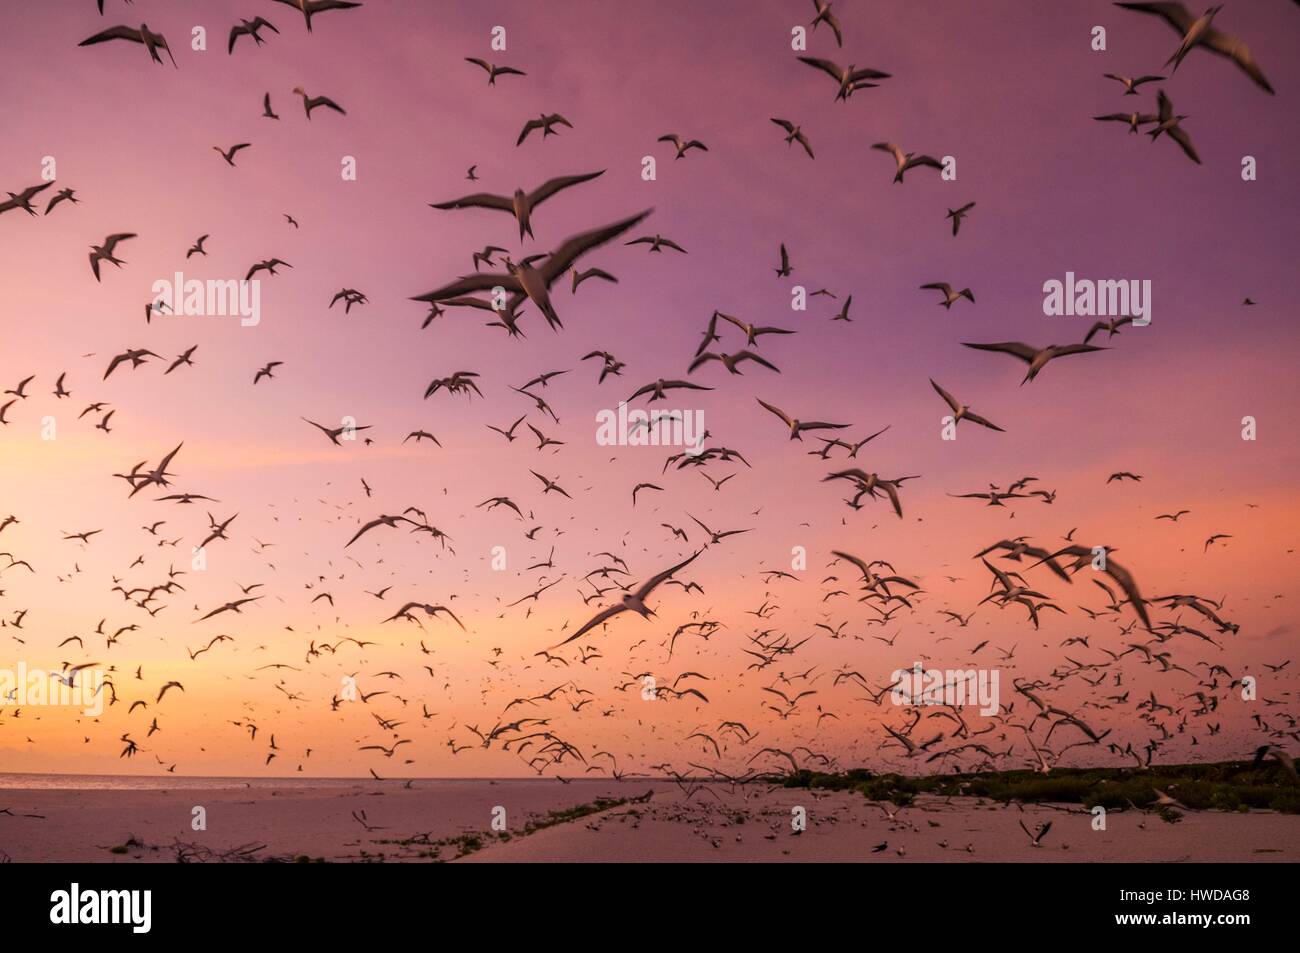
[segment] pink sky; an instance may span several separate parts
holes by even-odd
[[[1202,660],[1261,677],[1269,720],[1296,713],[1294,668],[1268,673],[1294,651],[1296,392],[1294,108],[1297,11],[1285,2],[1228,3],[1215,25],[1247,40],[1278,94],[1269,97],[1226,60],[1194,50],[1171,80],[1128,97],[1101,73],[1157,73],[1178,39],[1164,23],[1101,3],[837,3],[845,47],[819,27],[809,53],[893,74],[838,104],[832,80],[795,60],[789,30],[812,17],[808,2],[480,4],[377,3],[317,16],[312,34],[280,3],[109,3],[103,18],[88,0],[33,7],[0,41],[0,69],[12,96],[0,158],[5,192],[39,183],[43,156],[56,159],[58,185],[78,192],[48,216],[0,215],[6,294],[0,384],[37,376],[0,430],[0,517],[15,515],[0,544],[37,569],[0,572],[0,619],[28,609],[21,631],[0,628],[0,665],[112,664],[121,702],[93,724],[61,709],[0,710],[2,770],[153,773],[272,774],[525,775],[529,767],[497,745],[452,754],[512,701],[575,679],[595,700],[577,713],[562,701],[521,709],[585,752],[613,750],[623,768],[717,760],[685,736],[735,718],[761,734],[756,747],[730,746],[719,763],[736,769],[759,747],[807,744],[848,764],[902,763],[877,745],[903,714],[832,678],[845,665],[877,685],[918,658],[946,667],[995,663],[994,647],[1021,646],[1002,679],[1048,677],[1068,636],[1089,634],[1088,662],[1125,643],[1115,618],[1089,622],[1102,597],[1085,572],[1069,587],[1039,569],[1031,579],[1068,611],[1033,631],[1019,607],[982,606],[966,630],[945,621],[939,609],[971,610],[989,586],[975,553],[1004,536],[1114,546],[1149,596],[1180,592],[1221,600],[1241,631],[1219,650],[1184,636],[1166,646],[1185,667]],[[611,244],[581,260],[620,279],[555,289],[563,331],[551,332],[530,303],[517,341],[461,309],[420,330],[425,308],[409,299],[471,270],[471,252],[496,243],[518,258],[648,207],[655,212],[630,235],[662,233],[690,254]],[[714,391],[674,393],[665,407],[702,410],[714,444],[739,449],[754,467],[709,464],[718,492],[693,468],[661,474],[665,449],[596,446],[594,416],[655,378],[682,378],[713,309],[799,332],[759,341],[780,375],[751,364],[736,378],[714,363],[690,376]],[[625,614],[587,640],[604,658],[562,667],[533,656],[591,617],[575,586],[603,549],[624,557],[635,583],[693,553],[660,524],[694,528],[688,512],[716,528],[754,530],[710,547],[687,572],[706,593],[660,592],[651,622]],[[1078,342],[1091,319],[1043,316],[1042,284],[1065,275],[1151,280],[1154,321],[1114,337],[1107,352],[1062,359],[1021,388],[1022,364],[960,347],[962,341]],[[111,477],[182,442],[174,489],[213,495],[212,516],[240,516],[155,618],[111,591],[114,577],[154,586],[206,535],[205,507],[158,503]],[[225,317],[141,317],[159,278],[233,279],[274,255],[294,265],[262,280],[262,323],[253,329]],[[853,582],[831,548],[889,561],[926,593],[883,628],[852,598],[824,596]],[[542,204],[522,247],[507,215],[427,206],[478,189],[500,193],[599,168],[605,175]],[[759,397],[803,418],[851,422],[854,438],[891,426],[852,462],[811,458],[754,399]],[[1205,164],[1092,115],[1154,106],[1154,87],[1166,88]],[[1219,737],[1169,742],[1161,758],[1235,757],[1265,740],[1224,683]],[[901,521],[881,499],[854,513],[825,473],[846,466],[919,479],[904,486]],[[527,430],[511,445],[494,433],[531,408],[510,386],[565,369],[543,392],[561,423],[531,410],[528,420],[565,445],[538,453]],[[168,38],[180,68],[158,67],[137,44],[75,45],[102,28],[145,20]],[[645,703],[616,687],[647,670],[666,682],[694,670],[708,699]],[[1028,475],[1059,496],[1002,509],[948,497]],[[817,665],[816,695],[786,720],[761,707],[763,687]],[[965,424],[945,443],[931,377],[1008,431],[1000,435]],[[957,160],[956,182],[917,168],[898,186],[878,141]],[[343,549],[361,522],[420,506],[452,543],[381,528]],[[811,642],[763,672],[746,671],[748,635],[769,628]],[[1126,657],[1123,686],[1175,697],[1198,689],[1194,678],[1159,674]],[[451,605],[468,627],[379,622],[408,599]],[[256,12],[276,25],[265,46],[224,51],[229,25]],[[140,235],[118,247],[127,265],[89,274],[87,246],[118,230]],[[350,414],[375,442],[334,447],[299,417],[336,424]],[[431,379],[477,370],[484,399],[422,394]],[[1089,715],[1138,747],[1152,734],[1129,707]],[[363,689],[400,694],[330,711],[342,675],[357,672]],[[556,110],[575,127],[514,146],[525,120]],[[241,615],[191,621],[260,581],[265,597]],[[391,760],[356,748],[393,739],[370,715],[396,720],[412,743]],[[669,660],[665,637],[698,617],[723,623],[709,642],[681,639]],[[110,357],[143,346],[165,358],[100,380]],[[945,312],[919,285],[941,279],[976,294]],[[303,663],[307,644],[346,636],[378,642]],[[801,123],[818,158],[785,146],[773,115]],[[810,553],[802,578],[763,585],[759,571],[789,568],[793,546]],[[336,99],[348,112],[303,114],[295,86]],[[92,400],[116,409],[109,435],[75,416]],[[267,746],[226,722],[252,718],[284,751],[267,767]],[[658,136],[672,131],[708,144],[678,162]],[[593,349],[611,350],[627,367],[598,387]],[[466,55],[522,68],[491,87]],[[1068,708],[1102,697],[1074,679],[1054,697]],[[792,284],[839,294],[791,312]],[[511,496],[533,519],[474,507],[490,496]],[[328,301],[343,286],[370,296],[348,315]],[[567,577],[532,606],[502,607],[561,574]],[[110,651],[92,633],[102,617],[110,630],[137,623]],[[542,494],[529,468],[558,479],[574,500]],[[236,637],[193,662],[186,653],[220,632]],[[209,51],[192,52],[184,40],[195,23],[207,27]],[[977,202],[954,240],[944,212]],[[171,358],[196,343],[195,365],[162,375]],[[790,247],[793,277],[773,276],[780,242]],[[249,141],[231,169],[211,148]],[[864,640],[829,638],[816,622],[841,623]],[[417,428],[434,432],[443,448],[400,441]],[[132,761],[118,759],[124,731],[146,750]],[[1090,50],[1089,30],[1107,27],[1108,51]],[[155,706],[156,689],[173,678],[186,686]],[[171,549],[140,529],[162,518]],[[1143,474],[1140,484],[1104,482],[1117,469]],[[276,359],[276,378],[252,386],[254,371]],[[507,51],[488,48],[494,25],[507,28]],[[1245,415],[1258,419],[1258,441],[1239,438]],[[1258,159],[1259,180],[1241,181],[1245,155]],[[489,568],[492,546],[506,547],[506,571]],[[853,323],[829,322],[850,293]],[[524,572],[555,548],[556,570]],[[657,180],[641,180],[643,156],[657,158]],[[103,528],[85,548],[63,534]],[[780,606],[767,620],[746,614],[767,600]],[[356,157],[357,181],[340,178],[343,157]],[[44,416],[56,417],[57,440],[40,439]],[[630,506],[633,485],[663,485]],[[280,122],[259,116],[268,89]],[[184,257],[206,232],[208,257]],[[72,399],[50,394],[62,371]],[[1191,509],[1176,525],[1153,517]],[[717,347],[744,346],[733,329]]]

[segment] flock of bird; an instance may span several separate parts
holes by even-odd
[[[149,754],[168,771],[204,768],[169,731],[169,709],[191,699],[197,671],[220,655],[263,693],[214,730],[242,739],[250,766],[305,769],[314,745],[302,724],[327,725],[354,739],[357,771],[419,772],[434,748],[488,750],[534,774],[754,778],[788,769],[852,767],[818,740],[824,725],[855,726],[882,760],[946,770],[1030,767],[1048,774],[1062,761],[1147,765],[1216,735],[1246,673],[1215,660],[1240,632],[1225,596],[1151,591],[1138,568],[1076,538],[1010,535],[960,557],[988,589],[975,604],[953,605],[942,596],[942,576],[923,577],[849,541],[862,536],[845,521],[845,543],[799,572],[753,554],[750,610],[713,609],[711,556],[742,551],[754,526],[673,506],[673,481],[705,479],[722,500],[738,475],[785,468],[807,454],[826,462],[807,494],[844,490],[845,520],[878,503],[887,519],[904,519],[915,474],[878,466],[873,443],[893,426],[861,428],[780,389],[781,347],[790,335],[820,333],[713,311],[675,377],[630,378],[639,361],[593,341],[576,342],[575,364],[499,390],[518,410],[483,426],[515,456],[531,497],[500,495],[485,475],[481,497],[416,506],[363,479],[350,489],[334,484],[312,518],[338,527],[336,549],[313,577],[276,580],[275,553],[293,546],[291,520],[229,503],[229,488],[192,485],[185,476],[189,439],[135,462],[104,444],[104,480],[140,511],[137,526],[44,527],[42,513],[1,513],[0,633],[7,654],[66,655],[56,668],[69,686],[88,668],[107,668],[105,713],[75,728],[119,748],[122,760]],[[643,405],[727,388],[738,376],[757,382],[762,399],[734,401],[734,414],[754,415],[786,439],[785,459],[757,460],[722,441],[726,421],[714,420],[695,452],[640,453],[648,472],[628,492],[628,517],[648,526],[639,557],[612,535],[584,539],[585,556],[555,550],[587,479],[565,466],[573,431],[559,431],[564,376],[583,371],[607,402]],[[570,334],[562,319],[580,291],[619,284],[612,263],[692,253],[650,224],[653,210],[637,205],[559,241],[545,239],[520,256],[504,245],[465,249],[466,274],[436,277],[411,299],[427,309],[422,325],[447,333],[453,315],[479,315],[507,347],[534,333]],[[475,628],[501,628],[470,592],[425,594],[417,571],[383,557],[385,544],[402,536],[474,587],[479,566],[447,530],[455,513],[480,510],[502,521],[534,563],[508,572],[520,596],[495,608],[517,634],[506,646],[478,642]],[[65,638],[43,627],[41,604],[20,605],[27,579],[48,570],[26,552],[60,545],[61,583],[83,575],[76,553],[115,535],[153,549],[105,579],[75,581],[119,599],[112,614]],[[606,172],[598,169],[465,194],[449,185],[427,214],[453,221],[479,216],[502,224],[502,242],[532,243],[556,203],[582,208],[584,187]],[[951,704],[891,703],[891,672],[918,657],[1007,671],[1011,689],[990,718]],[[1178,34],[1168,71],[1216,68],[1208,53],[1228,59],[1267,93],[1274,91],[1243,42],[1220,29],[1221,7],[1195,17],[1179,3],[1118,3],[1119,8],[1160,18]],[[196,344],[174,358],[135,346],[107,358],[100,381],[26,375],[0,398],[0,439],[14,440],[42,386],[57,402],[155,362],[178,375],[195,363]],[[994,373],[1013,362],[1027,389],[1064,359],[1101,364],[1130,316],[1095,324],[1080,340],[1036,346],[1018,341],[967,341]],[[838,60],[848,31],[829,0],[814,0],[809,39],[827,54],[798,56],[843,109],[854,109],[892,74]],[[1300,738],[1293,690],[1276,688],[1291,662],[1280,659],[1248,726],[1255,747],[1280,753]],[[948,492],[948,497],[1007,510],[1068,505],[1034,475]],[[967,438],[997,439],[1017,422],[981,415],[979,393],[956,395],[933,379],[924,397]],[[12,193],[0,206],[0,228],[24,228],[23,216],[74,215],[82,196],[48,181]],[[476,370],[437,375],[410,403],[465,416],[492,385]],[[183,567],[193,550],[243,546],[226,594],[201,605],[186,596],[197,573]],[[1095,117],[1173,140],[1193,162],[1201,160],[1163,87],[1154,108]],[[318,449],[340,454],[385,441],[378,426],[303,418],[292,424]],[[1034,637],[1047,612],[1078,622],[1048,671],[1017,672],[1017,643]],[[658,700],[692,725],[670,740],[682,757],[657,764],[639,762],[634,748],[661,728],[638,702]],[[299,612],[330,612],[343,594],[375,600],[370,617],[296,622],[274,633],[257,622],[273,601]],[[167,38],[143,23],[95,30],[79,44],[140,43],[154,64],[177,63]],[[289,31],[260,15],[231,25],[225,55],[245,56]],[[676,166],[717,160],[721,147],[671,131],[647,140]],[[941,160],[882,141],[870,147],[892,158],[892,185],[941,171]],[[105,263],[132,274],[124,253],[137,233],[122,230],[90,245],[89,264],[96,281],[106,280]],[[482,95],[495,96],[535,74],[475,55],[463,61],[486,74]],[[305,20],[378,15],[343,0],[278,0]],[[126,664],[133,643],[152,632],[186,655],[171,665]],[[624,718],[629,749],[617,754],[584,740],[591,721]],[[479,718],[438,713],[458,678],[478,693]],[[481,655],[482,675],[466,676],[438,656],[454,637]],[[975,307],[973,290],[937,281],[919,286],[947,310]],[[575,129],[554,111],[526,122],[514,146]],[[307,120],[348,121],[342,104],[298,87]],[[761,116],[810,161],[818,157],[808,132],[790,118]],[[0,706],[0,736],[14,744],[30,719],[55,715]],[[980,209],[970,200],[947,212],[958,241],[978,227]],[[810,618],[782,614],[781,599],[809,589],[822,609]],[[560,631],[535,630],[529,623],[542,603],[572,613]],[[98,398],[79,411],[110,439],[115,408]],[[365,291],[343,286],[328,302],[348,315],[371,302]],[[422,426],[392,440],[436,453],[442,440]],[[414,669],[374,671],[373,657],[401,646]],[[269,279],[294,265],[277,257],[254,260],[245,277]],[[779,296],[798,254],[773,239]],[[1135,97],[1167,77],[1106,75]],[[1022,637],[964,639],[974,618]],[[236,173],[250,142],[212,147]],[[249,386],[276,387],[281,360],[257,368]],[[1116,471],[1097,492],[1118,492],[1144,475]],[[1230,545],[1236,533],[1211,532],[1203,547]],[[205,233],[179,255],[207,256]],[[830,321],[852,322],[850,294]],[[874,665],[857,642],[885,646]],[[102,17],[126,11],[119,4],[98,2]],[[268,91],[260,116],[279,121]],[[1155,516],[1176,524],[1188,509]],[[359,625],[366,636],[328,635]]]

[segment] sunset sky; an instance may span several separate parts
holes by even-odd
[[[0,708],[0,771],[226,775],[530,776],[527,758],[480,742],[468,728],[533,717],[588,757],[607,749],[627,771],[696,763],[740,771],[759,748],[805,745],[846,765],[908,765],[878,727],[910,720],[833,675],[847,667],[878,688],[917,659],[941,668],[997,666],[1018,724],[1028,705],[1009,686],[1142,638],[1132,610],[1090,621],[1107,601],[1084,569],[1070,586],[1039,567],[1027,578],[1061,606],[1034,631],[1020,606],[985,603],[962,629],[939,611],[972,612],[992,581],[974,554],[1003,538],[1112,547],[1149,597],[1188,592],[1218,601],[1239,632],[1222,636],[1191,610],[1155,614],[1203,629],[1222,649],[1182,635],[1160,647],[1190,670],[1201,660],[1258,677],[1267,710],[1219,684],[1221,735],[1205,739],[1201,716],[1157,758],[1238,757],[1264,742],[1250,716],[1296,715],[1296,666],[1269,673],[1296,650],[1297,311],[1297,7],[1284,0],[1227,3],[1214,25],[1246,40],[1277,94],[1271,97],[1222,57],[1194,49],[1172,77],[1129,96],[1102,73],[1162,73],[1179,37],[1162,21],[1101,3],[836,1],[844,48],[824,25],[808,36],[808,54],[893,74],[837,103],[832,78],[797,61],[790,34],[815,12],[802,0],[433,4],[385,0],[316,15],[311,35],[294,9],[262,0],[193,2],[64,0],[28,6],[0,40],[0,73],[10,94],[0,149],[0,192],[39,184],[45,156],[57,162],[57,183],[33,201],[40,212],[60,187],[77,191],[48,215],[0,214],[5,281],[0,386],[35,375],[0,429],[1,550],[33,565],[0,570],[0,620],[0,668],[111,665],[120,702],[95,721],[63,708]],[[515,340],[473,310],[452,308],[421,331],[427,308],[411,299],[472,271],[471,253],[498,244],[518,261],[588,229],[654,208],[625,239],[660,233],[689,253],[612,243],[580,259],[619,278],[552,289],[563,329],[552,332],[530,302]],[[713,310],[798,332],[760,337],[756,350],[781,373],[750,363],[735,377],[715,362],[688,376],[713,391],[674,391],[654,408],[703,411],[709,445],[738,449],[748,461],[662,471],[671,448],[597,446],[595,417],[655,378],[683,379]],[[1081,342],[1093,318],[1043,315],[1043,282],[1077,277],[1151,281],[1152,324],[1093,339],[1110,350],[1060,359],[1023,386],[1024,364],[961,342]],[[560,651],[568,666],[538,658],[607,603],[579,580],[618,554],[633,585],[686,558],[708,539],[692,520],[748,532],[709,546],[682,576],[705,591],[657,590],[650,621],[626,613]],[[261,324],[220,316],[142,316],[156,280],[231,279],[274,256],[293,266],[261,277]],[[1143,665],[1135,652],[1111,669],[1101,693],[1072,678],[1050,697],[1067,709],[1127,690],[1175,705],[1198,681]],[[532,241],[502,212],[429,208],[470,192],[531,190],[553,176],[599,171],[604,175],[549,199],[534,212]],[[924,592],[882,627],[833,548],[888,562]],[[844,422],[853,441],[889,426],[853,460],[813,457],[755,398],[805,420]],[[1155,89],[1165,89],[1203,161],[1095,115],[1155,110]],[[171,489],[220,501],[175,506],[112,477],[144,459],[152,466],[179,443]],[[850,510],[851,485],[821,478],[852,465],[905,483],[900,520],[883,497]],[[155,65],[139,43],[76,44],[104,28],[143,21],[166,36],[180,68]],[[918,167],[899,185],[878,141],[957,162],[955,182]],[[1058,495],[995,507],[952,497],[1027,477]],[[946,442],[931,378],[1007,432],[962,423]],[[415,506],[450,540],[381,527],[344,549],[361,523]],[[1129,704],[1085,715],[1139,749],[1154,733]],[[746,670],[761,630],[812,641],[761,671]],[[111,590],[164,584],[171,566],[187,572],[155,616]],[[708,699],[640,700],[637,675],[669,684],[685,671]],[[88,248],[115,231],[139,234],[116,249],[127,264],[90,274]],[[759,737],[716,753],[688,735],[741,721]],[[381,622],[409,600],[450,606],[468,631],[447,620]],[[229,26],[260,13],[280,30],[258,48],[245,36],[226,54]],[[424,393],[430,380],[474,370],[484,397]],[[194,572],[189,549],[207,535],[208,515],[237,518]],[[509,387],[563,369],[543,390],[559,425]],[[337,448],[301,417],[337,427],[345,416],[373,428]],[[574,126],[514,144],[525,121],[555,111]],[[563,445],[539,451],[524,424],[511,444],[494,432],[522,416]],[[817,691],[783,719],[762,688]],[[162,357],[102,379],[111,358],[131,347]],[[939,280],[975,293],[946,311],[922,284]],[[798,122],[817,154],[786,144],[772,116]],[[598,386],[594,349],[612,352],[627,367]],[[571,681],[590,694],[504,707]],[[306,659],[307,648],[346,637],[377,643]],[[244,612],[195,621],[260,582]],[[304,115],[296,85],[346,108]],[[92,401],[115,411],[108,435],[78,414]],[[760,572],[791,569],[792,548],[805,547],[808,569],[767,584]],[[372,701],[329,705],[352,673]],[[714,635],[666,641],[680,624],[717,620]],[[465,56],[525,70],[495,84]],[[676,161],[666,132],[708,144]],[[513,499],[530,518],[475,505],[497,495]],[[363,290],[369,304],[328,307],[341,287]],[[792,311],[792,287],[835,292]],[[745,335],[727,326],[713,350],[740,351]],[[944,213],[975,201],[956,238]],[[573,499],[545,493],[530,469],[557,480]],[[392,759],[358,747],[410,739]],[[187,654],[221,633],[235,637],[193,660]],[[231,168],[212,150],[246,142]],[[96,632],[135,625],[110,649]],[[1076,763],[1111,759],[1104,749],[1077,749]],[[207,27],[206,52],[185,40],[195,25]],[[141,744],[134,759],[119,758],[124,733]],[[193,366],[162,372],[194,344]],[[1257,419],[1258,440],[1241,439],[1243,417]],[[1095,25],[1107,28],[1106,51],[1089,46]],[[1256,158],[1258,180],[1242,181],[1244,156]],[[775,276],[783,242],[795,272]],[[536,601],[505,607],[563,575]],[[851,323],[830,321],[852,294]],[[401,440],[423,428],[442,444]],[[582,774],[569,758],[546,773]],[[279,122],[260,116],[268,90]],[[102,528],[86,545],[63,536]],[[207,256],[184,254],[205,233]]]

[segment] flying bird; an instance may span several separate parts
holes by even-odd
[[[896,164],[896,169],[893,180],[895,184],[903,183],[905,172],[913,168],[928,167],[943,170],[943,163],[929,155],[917,155],[913,153],[904,153],[901,147],[891,141],[872,144],[871,149],[886,152],[892,155]]]
[[[91,268],[97,282],[100,281],[100,274],[99,261],[104,260],[110,262],[119,267],[126,262],[113,256],[114,249],[119,242],[137,237],[135,233],[117,233],[107,236],[104,240],[103,245],[91,245],[91,252],[89,259]]]
[[[488,73],[488,81],[489,85],[495,85],[495,80],[498,75],[516,75],[523,76],[527,74],[523,71],[512,67],[494,65],[480,58],[466,57],[465,61],[477,65],[483,69]]]
[[[438,209],[483,208],[507,212],[516,218],[519,228],[519,237],[521,242],[525,235],[533,237],[531,225],[531,212],[542,202],[563,190],[602,176],[604,169],[590,173],[557,177],[550,179],[529,193],[518,187],[510,197],[488,193],[477,193],[440,203],[431,203],[431,207]],[[475,269],[481,256],[475,254]],[[496,252],[506,250],[493,248]]]
[[[315,14],[332,10],[339,10],[360,7],[362,3],[349,0],[276,0],[294,8],[303,13],[307,32],[312,33],[312,18]]]
[[[162,65],[163,61],[158,53],[159,49],[166,50],[174,66],[177,65],[165,38],[162,34],[153,34],[145,23],[137,29],[126,26],[116,26],[95,34],[80,42],[78,46],[88,46],[119,39],[143,44],[152,60]]]
[[[1065,356],[1105,350],[1107,348],[1086,344],[1052,345],[1042,348],[1036,348],[1020,342],[1003,342],[983,344],[963,342],[963,346],[980,350],[1004,353],[1023,361],[1029,366],[1022,384],[1032,381],[1051,360]]]
[[[265,41],[259,34],[259,30],[264,27],[278,34],[278,29],[268,21],[259,16],[251,21],[241,18],[239,23],[231,28],[228,41],[228,54],[232,54],[237,40],[240,36],[246,35],[252,38],[256,46],[264,45]]]
[[[783,128],[787,133],[785,140],[788,146],[795,142],[799,143],[811,159],[815,159],[813,149],[800,127],[788,120],[779,118],[771,118],[771,122]]]
[[[1157,125],[1147,132],[1154,142],[1164,131],[1179,146],[1188,158],[1199,165],[1201,161],[1194,147],[1189,134],[1179,125],[1187,116],[1174,114],[1172,104],[1162,88],[1158,94],[1158,108]]]
[[[512,312],[526,297],[538,307],[552,329],[562,326],[550,297],[550,288],[558,278],[570,269],[581,256],[620,236],[650,214],[650,209],[606,226],[584,232],[570,238],[549,254],[528,256],[516,264],[507,260],[508,274],[483,273],[464,277],[413,299],[424,302],[445,301],[475,292],[488,292],[499,286],[512,293],[512,297],[507,303],[507,311]],[[539,267],[533,264],[540,259],[544,259]]]
[[[557,134],[553,128],[557,125],[573,128],[571,123],[561,115],[557,113],[541,114],[538,119],[530,120],[523,127],[516,143],[517,147],[521,145],[534,129],[541,129],[543,133],[543,138]]]
[[[243,149],[250,147],[250,143],[239,143],[231,147],[227,150],[223,150],[217,146],[212,146],[213,150],[218,152],[230,167],[235,167],[234,157],[237,152]]]
[[[328,97],[324,96],[310,97],[300,85],[291,91],[302,97],[306,116],[310,121],[312,110],[322,106],[346,116],[346,111],[337,103]]]
[[[693,562],[704,550],[699,550],[690,557],[647,580],[633,592],[625,593],[622,597],[622,601],[601,611],[566,639],[552,648],[557,648],[578,639],[587,632],[614,616],[625,611],[635,611],[645,619],[656,614],[646,606],[645,601],[659,585],[670,579],[678,572]]]
[[[1192,49],[1201,48],[1231,60],[1261,88],[1271,94],[1275,93],[1246,44],[1237,37],[1217,31],[1211,23],[1223,8],[1222,4],[1209,7],[1201,17],[1194,17],[1181,2],[1117,2],[1116,6],[1137,12],[1159,16],[1183,38],[1180,46],[1164,65],[1174,63],[1174,72]]]
[[[35,217],[37,213],[31,204],[31,199],[44,190],[54,185],[55,181],[51,180],[36,186],[26,188],[20,193],[7,192],[9,199],[4,202],[0,203],[0,214],[6,211],[20,208],[28,212],[31,216]]]
[[[837,82],[838,86],[836,101],[847,100],[855,90],[874,87],[878,84],[866,80],[889,78],[890,74],[869,68],[858,69],[855,65],[841,66],[830,60],[808,56],[799,56],[800,61],[827,74]]]

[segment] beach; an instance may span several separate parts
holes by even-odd
[[[7,787],[0,794],[0,859],[21,862],[169,863],[178,861],[477,862],[1146,862],[1294,862],[1300,858],[1300,817],[1270,812],[1187,811],[1175,824],[1143,810],[1110,811],[1103,831],[1094,829],[1094,816],[1076,805],[1003,804],[976,797],[952,798],[924,795],[902,809],[868,800],[859,793],[775,787],[766,784],[682,786],[667,781],[607,780],[486,780],[392,781],[270,782],[127,790]],[[1032,832],[1051,824],[1036,848],[1020,823]],[[192,829],[197,807],[205,814],[206,830]],[[807,826],[798,832],[791,821],[802,814]]]

